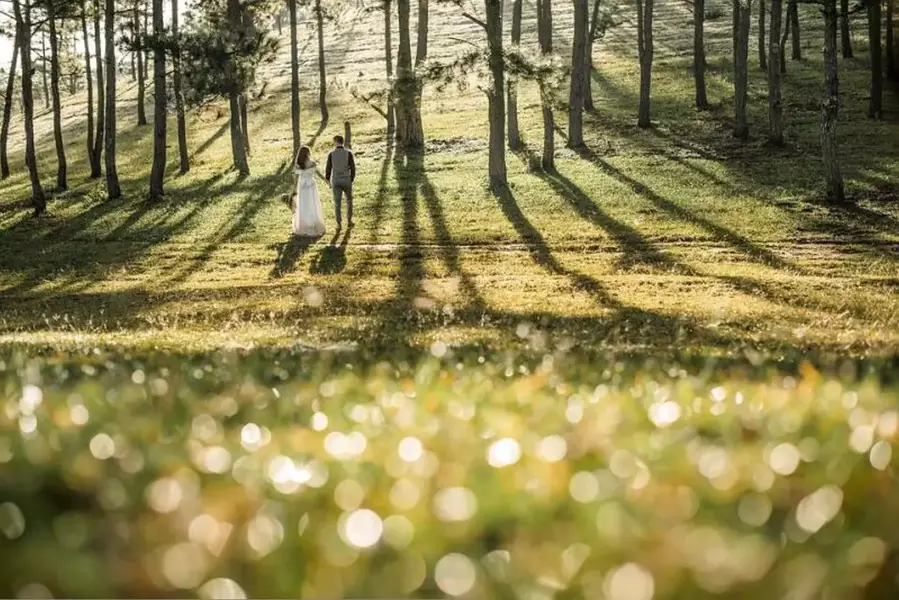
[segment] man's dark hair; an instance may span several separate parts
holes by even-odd
[[[336,135],[333,139],[334,142],[339,145],[343,145],[345,142],[344,137],[340,135]]]

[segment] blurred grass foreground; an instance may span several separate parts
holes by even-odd
[[[604,598],[610,600],[717,597],[806,599],[895,598],[899,535],[893,459],[899,425],[895,368],[872,359],[825,364],[719,359],[654,359],[607,355],[579,356],[564,352],[481,355],[435,344],[430,351],[384,361],[354,353],[300,353],[271,349],[196,355],[100,353],[37,356],[8,348],[0,350],[0,552],[0,595],[8,597],[339,597]]]

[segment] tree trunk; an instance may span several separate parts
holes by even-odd
[[[287,0],[289,19],[290,39],[291,61],[291,125],[293,149],[293,156],[297,157],[301,143],[300,120],[299,74],[297,25],[296,0]]]
[[[601,0],[594,0],[592,11],[590,18],[591,22],[586,41],[586,61],[583,86],[584,94],[584,102],[585,110],[590,111],[595,111],[595,105],[593,95],[592,77],[594,68],[593,57],[594,42],[598,32]]]
[[[554,153],[555,149],[554,134],[554,114],[552,103],[551,92],[545,82],[541,81],[540,88],[544,130],[544,138],[541,165],[544,170],[551,172],[554,168]],[[550,57],[553,51],[552,36],[553,32],[552,15],[552,0],[537,0],[538,20],[538,35],[542,54],[544,58]]]
[[[275,22],[279,37],[283,34],[282,27],[282,16],[279,8],[279,12],[275,15]]]
[[[510,74],[507,87],[508,142],[510,150],[518,150],[522,147],[518,116],[517,89],[517,78]],[[523,9],[522,0],[513,0],[512,26],[511,29],[511,41],[514,48],[518,49],[521,39],[521,29],[522,13]]]
[[[46,198],[41,186],[36,155],[34,131],[34,114],[32,80],[33,68],[31,58],[31,33],[32,29],[30,0],[24,0],[24,6],[20,6],[20,0],[13,0],[13,4],[20,43],[22,70],[21,82],[24,123],[26,138],[26,164],[29,171],[32,193],[31,200],[35,215],[41,215],[46,209]]]
[[[61,114],[59,54],[59,39],[56,24],[56,16],[52,8],[54,3],[50,2],[48,6],[48,22],[50,38],[50,54],[52,113],[53,128],[58,167],[57,172],[57,189],[63,191],[67,189],[67,162],[65,152],[65,147],[62,135]]]
[[[147,121],[145,111],[145,91],[146,81],[145,56],[143,50],[137,50],[137,57],[138,82],[137,97],[137,112],[138,126],[143,126],[147,125]],[[133,8],[133,15],[134,33],[135,41],[142,44],[141,39],[144,32],[141,28],[139,9],[139,2],[136,0]]]
[[[887,13],[886,20],[886,45],[885,49],[887,62],[886,69],[887,76],[890,80],[899,81],[899,66],[894,43],[894,35],[893,20],[895,8],[895,0],[886,0],[886,9]]]
[[[248,176],[250,172],[247,157],[242,125],[239,96],[236,92],[229,93],[230,121],[230,128],[233,163],[234,167],[241,176]]]
[[[131,72],[131,79],[133,83],[137,81],[136,58],[135,60],[136,52],[132,51],[130,52]]]
[[[10,174],[10,169],[8,159],[8,137],[12,111],[13,99],[17,64],[18,60],[19,48],[21,43],[19,26],[16,24],[16,31],[6,86],[6,93],[4,99],[4,106],[2,120],[2,125],[0,125],[0,179],[7,179]]]
[[[176,110],[177,132],[179,151],[179,158],[180,166],[179,171],[182,175],[188,172],[190,168],[188,151],[184,100],[182,88],[182,80],[180,48],[177,44],[172,54],[173,72],[173,90]],[[178,5],[178,0],[171,0],[171,10],[172,14],[171,21],[172,35],[177,41],[179,34]]]
[[[782,0],[771,0],[771,27],[768,47],[769,53],[769,58],[767,66],[769,117],[769,131],[768,140],[772,145],[780,146],[784,144],[783,129],[782,102],[780,68],[780,46],[779,41],[782,22],[782,11],[783,7]]]
[[[105,122],[105,98],[104,71],[102,62],[101,43],[101,27],[100,23],[101,15],[99,0],[93,0],[94,12],[94,51],[97,91],[96,133],[94,137],[94,150],[93,154],[94,160],[91,165],[91,178],[99,178],[101,174],[101,163],[103,151]]]
[[[318,46],[319,78],[320,89],[319,90],[319,100],[321,115],[321,121],[323,126],[327,124],[329,120],[329,113],[327,103],[327,86],[325,56],[324,34],[323,30],[324,16],[321,0],[315,0],[315,6],[314,10],[317,22]]]
[[[150,54],[148,46],[144,45],[143,54],[143,78],[146,84],[149,79],[149,70]],[[148,15],[149,13],[149,4],[150,0],[142,0],[143,8],[143,23],[142,32],[146,33],[149,29]]]
[[[748,139],[749,133],[747,114],[748,82],[748,48],[751,13],[751,5],[748,0],[734,0],[733,9],[736,13],[737,30],[736,43],[736,52],[734,58],[734,64],[735,116],[734,137],[741,139]]]
[[[243,93],[239,94],[238,98],[240,110],[241,130],[243,135],[244,147],[247,155],[251,156],[251,146],[248,127],[248,104],[246,91]]]
[[[765,0],[759,0],[758,19],[759,30],[758,31],[758,46],[759,68],[762,70],[767,70],[767,58],[766,35],[766,9]]]
[[[802,60],[799,18],[798,7],[798,0],[791,0],[788,6],[789,18],[791,22],[790,26],[792,38],[792,60]]]
[[[422,65],[427,58],[428,54],[429,18],[429,0],[418,0],[418,25],[417,36],[416,59],[415,63],[416,67]]]
[[[48,76],[48,59],[47,61],[48,52],[46,46],[46,36],[43,30],[41,32],[41,61],[42,65],[41,67],[43,90],[43,96],[44,110],[49,109],[50,105],[50,94]]]
[[[82,0],[81,13],[81,20],[82,32],[84,43],[84,52],[85,72],[87,99],[87,138],[86,143],[89,163],[92,167],[95,162],[94,150],[95,146],[94,137],[95,133],[93,87],[93,81],[89,38],[87,20],[87,0]]]
[[[579,148],[584,146],[583,122],[584,102],[584,71],[586,67],[586,39],[588,31],[588,0],[573,0],[574,6],[574,26],[572,50],[569,103],[569,138],[568,143],[570,148]]]
[[[166,79],[165,48],[160,44],[154,44],[154,124],[153,147],[153,160],[150,178],[149,199],[158,200],[164,196],[164,180],[167,155],[167,104]],[[157,38],[162,35],[164,30],[163,13],[163,0],[152,0],[153,34]]]
[[[871,58],[871,73],[870,96],[868,114],[869,118],[882,118],[882,59],[881,36],[881,15],[880,0],[868,1],[867,7],[869,34],[869,46]]]
[[[485,21],[489,52],[489,65],[491,73],[492,85],[488,92],[489,120],[489,149],[488,168],[490,185],[495,190],[502,189],[508,186],[505,147],[505,80],[504,82],[505,70],[503,47],[503,0],[485,0]]]
[[[849,0],[840,0],[840,5],[841,45],[843,58],[853,58],[853,54],[850,31],[849,6]]]
[[[694,60],[695,98],[696,108],[703,111],[709,107],[707,96],[705,76],[706,62],[704,47],[705,0],[695,0],[694,7]]]
[[[786,74],[787,70],[786,63],[786,42],[790,36],[791,30],[790,5],[794,0],[788,0],[786,17],[784,20],[783,34],[780,41],[780,74]]]
[[[397,7],[399,26],[399,44],[397,60],[397,105],[396,110],[397,140],[408,150],[417,150],[423,147],[424,140],[420,109],[418,103],[420,82],[412,66],[410,23],[410,0],[398,0]]]
[[[117,172],[116,157],[116,140],[117,132],[116,109],[116,85],[117,81],[115,43],[115,32],[116,4],[115,0],[105,0],[105,79],[106,87],[105,110],[105,158],[107,193],[109,199],[116,199],[122,195]]]
[[[642,128],[651,127],[650,109],[651,89],[651,78],[654,49],[653,38],[653,22],[654,0],[637,0],[637,8],[638,12],[637,23],[638,51],[640,66],[640,94],[638,112],[638,126]]]
[[[387,129],[387,139],[391,140],[396,133],[394,90],[393,70],[392,25],[392,0],[384,0],[383,6],[385,19],[385,56],[387,83],[387,107],[386,111]]]
[[[821,144],[826,184],[826,200],[831,203],[840,204],[845,202],[843,183],[837,151],[836,133],[840,100],[837,61],[837,22],[838,18],[836,0],[826,0],[823,10],[825,23],[824,50],[826,96],[822,104]]]

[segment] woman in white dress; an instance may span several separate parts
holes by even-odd
[[[296,187],[293,220],[293,231],[294,235],[306,237],[322,237],[325,233],[325,225],[323,217],[323,211],[316,184],[317,167],[315,162],[310,159],[310,148],[304,146],[299,150],[294,167],[294,173],[296,177]]]

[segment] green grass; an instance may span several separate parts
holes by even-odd
[[[123,82],[119,167],[125,197],[108,202],[101,183],[87,180],[82,99],[72,98],[64,114],[72,190],[52,197],[47,217],[30,218],[19,120],[13,121],[15,172],[0,193],[0,595],[83,597],[230,596],[233,584],[250,596],[438,597],[460,591],[474,576],[470,597],[636,600],[652,598],[894,598],[896,477],[890,460],[897,440],[896,354],[899,343],[898,97],[887,89],[884,121],[868,121],[863,23],[856,23],[856,61],[842,61],[841,155],[852,207],[824,206],[817,139],[822,83],[819,18],[811,8],[803,17],[805,61],[789,63],[784,92],[788,147],[765,146],[765,79],[752,58],[749,142],[730,138],[731,94],[727,16],[708,23],[710,112],[692,110],[689,9],[681,2],[662,2],[657,11],[652,130],[636,129],[636,55],[630,6],[597,50],[594,89],[598,110],[587,117],[587,152],[564,150],[565,113],[559,111],[557,173],[529,172],[529,154],[541,146],[540,108],[533,86],[521,88],[520,113],[528,151],[509,155],[510,190],[495,196],[486,187],[486,100],[476,90],[426,95],[423,109],[428,147],[423,159],[401,159],[385,145],[383,119],[347,92],[377,85],[383,75],[377,14],[328,32],[332,119],[316,137],[314,56],[303,51],[303,132],[318,158],[348,119],[358,159],[357,229],[307,244],[290,237],[289,211],[279,197],[290,188],[289,106],[283,57],[265,72],[266,93],[251,104],[252,176],[241,181],[230,171],[227,120],[216,108],[190,117],[191,172],[179,177],[173,154],[163,203],[147,203],[151,129],[134,127],[134,88]],[[446,6],[433,16],[432,55],[450,57],[457,37],[479,38]],[[37,118],[41,171],[48,187],[56,173],[48,114]],[[559,2],[557,48],[567,54],[570,7]],[[375,533],[384,528],[375,548],[355,550],[345,532]],[[522,453],[511,466],[490,465],[490,447],[496,449]],[[415,453],[418,439],[427,453],[406,465],[397,452]],[[361,441],[361,454],[340,454]],[[534,43],[529,15],[524,39]]]

